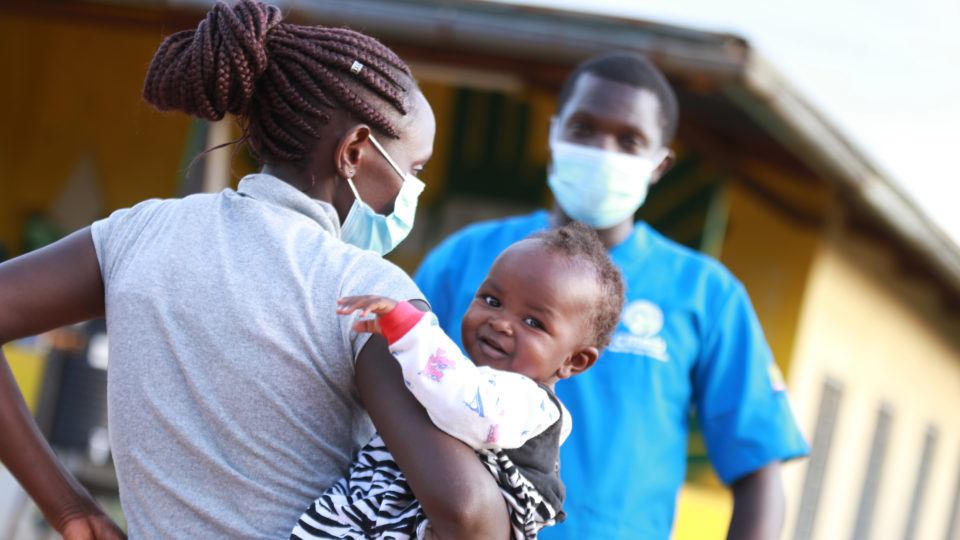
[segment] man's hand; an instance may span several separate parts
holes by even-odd
[[[65,540],[125,540],[127,535],[108,517],[101,513],[91,514],[72,518],[66,522],[60,532]]]
[[[354,331],[363,333],[382,334],[381,329],[378,321],[379,317],[388,314],[397,306],[398,302],[392,299],[379,296],[366,295],[362,296],[354,296],[341,298],[337,302],[338,306],[337,313],[341,315],[350,315],[357,311],[361,311],[360,317],[366,317],[372,313],[378,317],[374,319],[358,320],[353,326]]]

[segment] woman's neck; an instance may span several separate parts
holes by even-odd
[[[312,198],[333,204],[334,188],[333,184],[309,172],[308,168],[303,168],[290,164],[264,164],[260,172],[279,178]]]

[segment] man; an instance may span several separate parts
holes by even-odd
[[[453,235],[427,256],[415,279],[431,303],[445,330],[459,340],[460,321],[490,263],[507,245],[535,231],[577,220],[594,227],[624,275],[628,298],[613,342],[591,372],[556,386],[560,398],[571,411],[574,428],[561,453],[562,477],[567,487],[566,523],[542,532],[545,539],[668,539],[673,526],[676,498],[685,476],[688,411],[694,406],[714,469],[734,494],[734,510],[729,530],[730,539],[777,539],[782,526],[784,505],[779,462],[807,454],[808,448],[796,426],[772,356],[744,288],[720,263],[672,242],[633,217],[651,185],[673,164],[674,156],[668,148],[677,128],[677,99],[663,76],[647,60],[627,54],[613,54],[589,60],[574,70],[561,91],[550,137],[552,160],[548,182],[557,204],[554,210],[473,225]]]

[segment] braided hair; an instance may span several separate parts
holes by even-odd
[[[179,110],[203,119],[217,121],[230,112],[239,118],[247,141],[258,158],[267,163],[300,162],[322,135],[317,127],[330,122],[329,110],[344,109],[388,136],[399,138],[398,115],[406,115],[409,107],[407,92],[416,86],[408,66],[391,50],[372,37],[344,28],[331,28],[283,23],[278,7],[252,0],[241,0],[234,7],[219,1],[194,30],[181,31],[167,37],[156,52],[147,73],[143,93],[145,100],[160,110]]]

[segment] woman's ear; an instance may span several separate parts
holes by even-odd
[[[564,362],[556,372],[557,379],[566,379],[572,376],[582,373],[594,365],[600,355],[599,350],[595,347],[584,347],[575,352],[567,359]]]
[[[356,172],[364,150],[364,143],[368,140],[371,130],[366,124],[358,124],[351,128],[344,134],[336,148],[334,157],[336,169],[338,174],[341,178],[352,178],[356,176]]]

